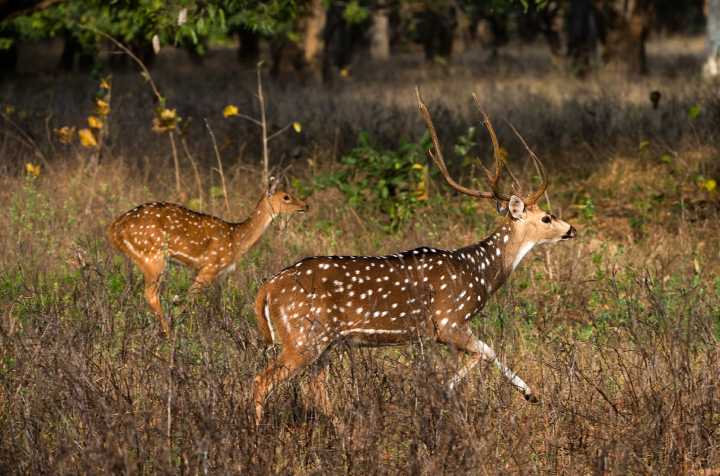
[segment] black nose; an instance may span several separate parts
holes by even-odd
[[[561,239],[565,240],[575,238],[576,234],[576,229],[572,226],[571,225],[568,231],[567,231],[565,235],[563,235]]]

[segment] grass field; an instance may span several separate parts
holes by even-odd
[[[257,474],[720,474],[720,237],[718,193],[712,180],[720,180],[719,100],[716,87],[697,78],[701,47],[699,40],[670,39],[650,45],[652,76],[629,81],[609,70],[581,82],[547,66],[535,47],[514,47],[490,64],[477,52],[461,57],[452,69],[424,68],[411,55],[384,72],[357,65],[352,77],[328,88],[268,81],[269,115],[276,126],[299,120],[303,133],[288,132],[272,143],[273,164],[287,167],[289,189],[309,202],[310,213],[277,222],[232,273],[181,314],[171,300],[190,286],[192,274],[174,266],[164,279],[163,302],[176,321],[171,339],[163,339],[142,297],[142,276],[106,244],[104,229],[113,217],[137,204],[154,199],[192,203],[231,220],[245,218],[259,197],[258,131],[247,123],[222,117],[222,108],[231,102],[253,115],[253,71],[224,69],[218,52],[203,70],[160,64],[153,75],[172,106],[183,119],[185,144],[199,171],[195,173],[183,147],[179,147],[182,190],[177,194],[168,136],[151,132],[153,105],[146,87],[134,72],[113,76],[109,138],[98,163],[79,144],[61,145],[51,130],[68,124],[82,127],[92,110],[97,79],[35,75],[0,85],[3,113],[0,146],[0,322],[0,473]],[[330,367],[332,413],[315,411],[303,376],[277,390],[269,400],[266,419],[257,429],[253,421],[252,379],[277,349],[266,349],[257,332],[251,305],[262,281],[301,257],[319,254],[382,254],[426,244],[452,249],[482,239],[498,221],[492,203],[476,203],[450,192],[439,177],[431,176],[428,200],[418,203],[414,216],[390,233],[370,191],[355,207],[334,187],[317,187],[318,180],[335,173],[363,130],[378,150],[398,150],[401,141],[418,143],[424,129],[414,103],[413,84],[422,86],[448,154],[470,125],[481,127],[469,95],[477,91],[495,122],[514,169],[527,184],[536,177],[502,118],[511,120],[545,162],[551,178],[550,195],[553,212],[578,228],[577,240],[534,251],[473,323],[476,331],[542,396],[540,405],[527,404],[493,368],[478,367],[453,395],[445,391],[445,380],[459,366],[456,353],[426,340],[414,346],[378,350],[337,348]],[[213,148],[202,119],[207,117],[218,139],[231,210],[226,209]],[[655,89],[663,94],[659,109],[653,110],[647,95]],[[452,169],[469,182],[470,169],[455,159]],[[37,178],[24,169],[27,162],[41,165]],[[487,157],[487,138],[480,132],[481,152]]]

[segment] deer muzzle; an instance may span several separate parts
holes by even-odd
[[[575,228],[571,225],[568,231],[561,238],[561,240],[567,240],[575,238],[577,233]]]

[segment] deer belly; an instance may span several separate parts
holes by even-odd
[[[341,331],[340,334],[354,346],[372,346],[399,345],[407,343],[412,336],[411,331],[403,329],[383,329],[360,328],[356,329],[349,329]]]
[[[169,254],[169,258],[176,263],[191,267],[192,268],[197,268],[198,260],[193,256],[177,250],[171,250]]]

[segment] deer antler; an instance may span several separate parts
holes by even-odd
[[[486,169],[487,177],[492,190],[488,192],[469,188],[459,184],[450,175],[443,157],[438,137],[429,111],[420,94],[419,88],[416,87],[416,93],[419,109],[429,131],[434,148],[428,150],[428,154],[438,168],[448,184],[457,191],[467,195],[479,198],[484,198],[508,201],[510,197],[497,191],[497,184],[504,164],[495,135],[488,117],[482,110],[486,126],[490,132],[493,143],[495,162],[495,174],[493,175]]]
[[[512,124],[506,121],[515,134],[522,143],[536,166],[541,177],[542,182],[538,190],[529,194],[524,200],[527,205],[533,205],[543,196],[548,186],[548,181],[546,171],[541,161],[528,145],[525,140]]]
[[[495,163],[495,172],[492,176],[489,171],[482,163],[489,182],[497,200],[510,201],[510,196],[502,193],[497,190],[497,186],[502,170],[506,170],[510,175],[513,181],[517,184],[517,180],[506,166],[505,159],[491,121],[488,115],[482,106],[477,96],[474,92],[472,95],[475,102],[483,117],[483,124],[488,131],[490,136],[493,149],[493,155]]]

